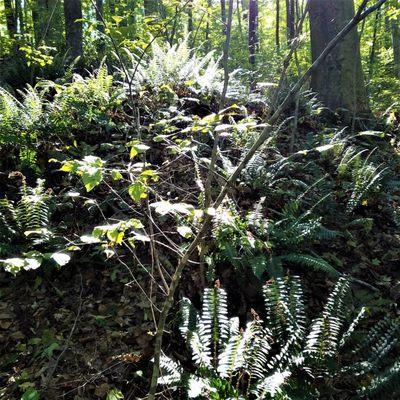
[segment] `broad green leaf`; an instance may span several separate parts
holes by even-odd
[[[84,184],[87,191],[88,192],[89,192],[94,188],[100,184],[103,178],[103,177],[101,169],[93,167],[89,167],[89,168],[84,170],[82,174],[82,180]]]
[[[116,171],[115,169],[111,171],[111,175],[113,179],[117,181],[122,179],[123,177],[121,173],[117,170]]]
[[[121,391],[115,388],[114,388],[110,390],[107,395],[106,400],[119,400],[124,399],[124,397]]]
[[[60,266],[63,266],[69,263],[69,262],[71,258],[69,254],[58,252],[53,254],[52,254],[51,258]]]
[[[145,184],[144,186],[141,182],[137,182],[135,183],[130,185],[128,191],[128,192],[130,196],[135,202],[139,202],[141,199],[145,199],[147,196],[147,192]]]
[[[21,400],[38,400],[40,399],[40,395],[38,391],[34,388],[30,387],[24,393],[21,398]]]
[[[124,231],[120,231],[117,229],[113,229],[115,230],[111,230],[107,231],[107,237],[111,242],[115,242],[117,244],[121,244],[124,237],[125,233]]]
[[[189,238],[193,236],[193,232],[191,228],[187,226],[181,226],[177,228],[178,233],[183,237],[185,238]]]

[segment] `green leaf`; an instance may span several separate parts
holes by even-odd
[[[117,244],[121,244],[125,234],[124,230],[120,232],[118,229],[114,229],[112,230],[107,231],[107,237],[110,241],[115,243]]]
[[[43,355],[47,357],[49,359],[51,359],[55,350],[59,349],[60,346],[58,342],[52,342],[48,347],[43,350]]]
[[[60,266],[64,266],[64,265],[68,264],[71,258],[69,254],[58,252],[53,254],[52,254],[51,258]]]
[[[114,388],[110,390],[107,395],[106,400],[117,400],[124,399],[124,397],[121,391],[115,388]]]
[[[82,243],[89,244],[93,244],[100,243],[101,241],[97,235],[97,237],[90,235],[84,235],[80,237],[80,241],[81,239]]]
[[[146,152],[150,147],[146,145],[141,143],[137,143],[136,141],[133,141],[128,143],[128,146],[131,146],[130,154],[130,158],[133,159],[138,154]]]
[[[147,196],[147,192],[145,184],[144,186],[141,182],[137,182],[135,183],[130,185],[128,191],[128,192],[130,196],[135,202],[139,202],[140,200],[146,198]]]
[[[84,170],[82,174],[82,180],[84,184],[87,191],[88,192],[89,192],[94,188],[100,184],[103,178],[102,172],[101,169],[93,167],[89,167],[89,168]]]
[[[191,228],[187,226],[181,226],[177,228],[178,233],[183,237],[187,239],[193,236],[193,232]]]
[[[31,388],[27,388],[27,389],[24,393],[21,398],[21,400],[39,400],[40,396],[39,397],[39,393],[35,388],[29,387]]]
[[[115,169],[111,171],[111,175],[113,179],[117,181],[122,179],[123,177],[121,173],[117,170],[116,171]]]

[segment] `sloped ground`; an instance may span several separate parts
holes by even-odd
[[[146,395],[152,358],[153,313],[157,316],[157,309],[150,307],[148,296],[159,306],[162,295],[160,276],[153,282],[151,278],[151,252],[147,243],[138,244],[133,254],[123,250],[107,261],[97,248],[85,245],[74,256],[71,263],[59,269],[47,268],[24,272],[15,277],[0,271],[0,399],[19,399],[27,387],[36,387],[45,399],[104,399],[113,388],[120,389],[128,400]],[[270,186],[263,173],[274,171],[274,165],[286,155],[288,128],[282,132],[275,145],[258,154],[266,163],[254,167],[230,193],[238,217],[243,218],[265,196],[259,217],[274,221],[279,220],[285,205],[302,195],[301,213],[313,208],[313,215],[322,219],[324,227],[341,234],[326,240],[319,238],[307,241],[295,250],[319,256],[340,272],[351,274],[362,282],[354,285],[355,305],[366,304],[378,315],[394,309],[394,305],[400,297],[399,271],[400,247],[399,225],[400,221],[400,187],[397,180],[400,164],[397,132],[386,131],[386,135],[356,139],[350,144],[373,153],[374,163],[388,169],[385,177],[365,195],[351,212],[345,213],[352,190],[351,175],[339,176],[338,169],[342,154],[319,152],[311,149],[325,144],[332,136],[320,134],[323,128],[316,117],[305,116],[299,127],[298,150],[309,149],[294,156],[277,177],[275,186]],[[210,139],[193,129],[197,119],[212,112],[212,104],[189,104],[179,110],[170,112],[163,123],[158,125],[160,117],[142,110],[142,123],[147,133],[143,141],[150,147],[148,154],[150,163],[156,166],[159,177],[150,196],[150,203],[165,198],[198,206],[199,189],[194,182],[198,178],[190,151],[175,154],[170,148],[180,147],[189,134],[194,137],[199,157],[210,157]],[[101,186],[94,191],[93,198],[102,203],[102,215],[88,210],[86,206],[88,195],[82,199],[59,201],[53,222],[72,241],[108,219],[137,216],[146,224],[148,211],[145,200],[126,210],[107,187]],[[215,234],[207,238],[208,252],[214,256],[215,276],[228,291],[231,312],[245,319],[251,309],[260,307],[260,284],[269,277],[268,267],[257,280],[251,270],[245,271],[235,268],[228,258],[221,256]],[[94,125],[95,136],[80,131],[74,136],[78,142],[85,141],[95,154],[118,164],[128,163],[129,159],[120,150],[131,136],[115,131],[110,135]],[[289,262],[283,265],[283,272],[302,275],[312,310],[318,310],[335,279],[322,271]],[[59,165],[48,164],[47,160],[63,150],[74,156],[79,150],[43,144],[37,156],[48,184],[57,195],[82,186],[58,171]],[[231,124],[222,140],[221,149],[224,157],[234,163],[239,159],[246,144],[231,126],[245,119],[242,110],[222,119],[219,124]],[[199,304],[202,286],[212,284],[212,278],[205,283],[195,263],[187,268],[180,291]],[[179,247],[188,242],[176,232],[176,217],[157,218],[156,238],[165,245],[169,243],[163,233]],[[20,184],[14,175],[8,176],[15,168],[12,159],[3,157],[3,195],[16,198]],[[173,313],[165,342],[168,352],[183,358],[182,344],[174,327],[178,314]],[[165,246],[159,252],[167,273],[173,271],[176,254]],[[280,255],[292,250],[272,235],[270,253]],[[154,142],[154,135],[163,133],[166,126],[176,137]],[[112,116],[118,124],[126,124],[126,115],[122,113]],[[123,199],[127,199],[123,184],[116,183],[116,189]],[[319,207],[313,207],[328,194],[328,200]],[[248,237],[258,235],[250,228],[246,228]],[[295,182],[303,182],[307,188],[297,187]],[[34,175],[24,171],[32,183]],[[323,185],[314,184],[324,176]],[[250,139],[254,132],[244,132]],[[239,255],[248,256],[239,249]],[[264,248],[264,257],[270,256]]]

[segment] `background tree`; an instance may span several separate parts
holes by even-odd
[[[5,12],[7,29],[9,37],[12,38],[17,34],[17,19],[15,11],[15,9],[12,4],[11,0],[4,0],[4,8]]]
[[[275,28],[275,43],[278,54],[280,51],[280,0],[276,0],[276,9]]]
[[[392,20],[392,37],[393,49],[394,59],[395,73],[400,79],[400,17],[397,17]]]
[[[321,65],[312,73],[311,86],[325,106],[333,110],[341,108],[346,109],[357,115],[369,114],[369,107],[361,63],[359,37],[356,28],[340,43],[336,47]],[[312,61],[316,60],[326,46],[354,15],[354,0],[310,0],[309,8],[311,35],[311,43]]]
[[[249,60],[250,64],[254,66],[256,62],[256,56],[258,45],[258,0],[250,0],[249,5],[249,34],[248,38],[249,52]]]
[[[295,35],[295,0],[286,0],[286,15],[287,35],[287,40],[289,46],[291,42],[294,39]]]
[[[80,63],[82,63],[83,51],[83,37],[82,14],[82,9],[81,0],[64,0],[65,32],[66,30],[66,46],[69,53],[70,58],[74,59],[78,57],[82,57]]]

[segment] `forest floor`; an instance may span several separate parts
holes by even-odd
[[[22,272],[16,277],[0,270],[0,399],[17,400],[28,386],[40,389],[44,399],[64,398],[77,400],[104,399],[112,388],[120,389],[127,399],[135,399],[145,395],[148,389],[154,331],[152,309],[142,288],[149,290],[148,271],[141,269],[135,262],[127,261],[128,269],[115,259],[104,261],[99,254],[93,255],[88,245],[67,265],[59,269],[48,271],[39,270]],[[350,217],[345,211],[345,198],[351,191],[351,177],[344,184],[336,172],[342,158],[313,151],[314,143],[310,144],[310,136],[318,136],[323,131],[338,131],[342,128],[319,123],[317,117],[305,117],[299,124],[298,149],[309,149],[308,154],[299,152],[282,176],[286,180],[282,186],[263,192],[263,186],[255,188],[244,179],[231,191],[240,215],[247,214],[264,195],[263,216],[274,216],[292,198],[297,198],[300,192],[292,187],[294,183],[301,180],[309,183],[310,203],[324,196],[325,188],[316,190],[310,185],[324,175],[329,183],[327,190],[333,191],[326,213],[319,215],[329,229],[342,233],[328,240],[318,239],[307,245],[312,254],[318,254],[342,272],[353,276],[362,282],[355,285],[355,306],[366,304],[374,316],[384,313],[400,299],[400,234],[392,213],[398,212],[400,201],[400,189],[395,181],[400,169],[400,156],[397,130],[387,127],[384,136],[372,135],[354,139],[352,144],[374,152],[378,164],[389,169],[389,179],[359,203]],[[198,195],[198,189],[194,190],[193,166],[190,161],[172,158],[164,146],[149,140],[151,163],[160,166],[160,179],[157,184],[157,193],[188,202],[195,202]],[[228,293],[230,311],[245,320],[251,308],[258,309],[261,303],[259,288],[262,282],[235,268],[226,259],[218,258],[215,277],[220,279]],[[323,272],[289,263],[284,272],[301,275],[307,293],[312,295],[311,310],[318,310],[326,297],[327,289],[334,284],[334,279]],[[77,229],[81,235],[94,218],[83,213],[81,203],[72,210],[63,207],[57,216],[59,224],[66,222],[70,230]],[[190,266],[185,272],[180,291],[200,305],[200,295],[204,282],[195,266]],[[266,162],[265,169],[287,152],[289,128],[278,141],[276,154],[267,148],[262,156]],[[55,167],[46,165],[45,177],[55,192],[61,193],[69,185]],[[12,195],[19,190],[12,175],[13,168],[5,168],[1,178],[5,186],[4,195]],[[166,334],[166,350],[182,357],[182,344],[177,336]],[[197,115],[203,117],[210,111],[209,106],[195,106],[182,111],[187,116]],[[150,257],[149,248],[138,244],[138,257],[146,264]],[[47,148],[37,159],[50,158],[55,149]],[[239,144],[230,154],[231,161],[240,156]],[[159,227],[167,233],[171,223],[167,218]],[[153,298],[159,305],[162,297],[159,292]],[[111,206],[107,211],[110,217],[116,215]],[[105,151],[95,147],[94,142],[88,144],[100,153]],[[287,251],[277,243],[276,251]],[[167,160],[173,165],[163,170]],[[142,124],[149,126],[146,116]],[[98,198],[106,196],[99,191]],[[89,222],[81,222],[87,217]]]

